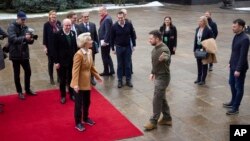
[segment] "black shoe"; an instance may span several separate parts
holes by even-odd
[[[58,76],[57,81],[57,83],[60,83],[60,78]]]
[[[60,101],[62,103],[60,104],[65,104],[66,102],[66,98],[64,97],[62,97]]]
[[[18,93],[18,98],[22,100],[25,100],[25,97],[23,93]]]
[[[111,76],[116,73],[114,72],[110,72],[109,75]]]
[[[54,79],[51,78],[50,80],[50,84],[53,85],[55,85]]]
[[[91,83],[94,87],[96,84],[96,80],[95,82],[94,78],[91,78]]]
[[[232,104],[230,103],[223,103],[223,107],[226,108],[233,108]]]
[[[75,96],[73,95],[71,95],[70,98],[72,101],[75,101]]]
[[[85,130],[84,126],[80,123],[75,126],[75,128],[79,131],[81,132]]]
[[[109,73],[101,73],[98,75],[103,76],[109,76]]]
[[[200,81],[197,80],[193,82],[196,84],[200,82]]]
[[[133,85],[131,81],[127,81],[126,84],[128,87],[133,87]]]
[[[206,83],[203,81],[201,81],[197,84],[200,85],[204,85]]]
[[[239,110],[232,109],[228,111],[225,113],[228,115],[235,115],[239,113]]]
[[[118,88],[122,88],[123,85],[121,81],[118,81]]]
[[[96,123],[91,119],[89,118],[85,121],[83,122],[87,124],[91,126],[92,126]]]
[[[211,67],[213,66],[209,67],[209,71],[213,71],[213,67]]]
[[[28,95],[35,96],[37,95],[37,93],[32,91],[33,90],[30,90],[26,91],[27,96]]]

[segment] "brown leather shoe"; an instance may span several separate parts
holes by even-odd
[[[158,122],[159,125],[163,125],[172,126],[172,120],[167,120],[163,118],[161,118]]]
[[[157,128],[157,125],[150,122],[148,122],[148,123],[144,125],[145,130],[152,130]]]

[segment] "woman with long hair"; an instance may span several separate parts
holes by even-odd
[[[177,45],[177,31],[176,27],[172,24],[172,20],[170,16],[166,16],[164,19],[164,23],[163,24],[160,28],[160,32],[162,33],[163,37],[163,41],[168,47],[171,53],[171,55],[175,54],[176,49]]]
[[[44,51],[46,54],[48,58],[48,71],[50,79],[50,83],[53,85],[55,84],[53,75],[54,61],[55,52],[54,41],[54,33],[56,33],[61,27],[61,22],[57,20],[57,15],[55,10],[51,10],[48,14],[48,21],[44,24],[43,33],[43,41]],[[57,72],[57,79],[59,82],[59,77]]]

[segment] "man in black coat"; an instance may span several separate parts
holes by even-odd
[[[60,82],[61,104],[62,103],[63,105],[66,101],[66,86],[68,86],[68,88],[71,100],[73,100],[75,99],[74,95],[74,91],[69,85],[71,81],[72,75],[73,58],[75,53],[77,50],[76,37],[76,33],[73,31],[71,29],[72,24],[70,19],[64,19],[62,25],[63,23],[63,29],[59,30],[55,35],[55,49],[56,53],[55,58],[55,65],[59,72]]]
[[[91,49],[92,49],[92,53],[93,61],[95,61],[95,54],[98,53],[99,42],[97,33],[96,26],[93,22],[89,22],[89,12],[83,12],[82,15],[82,23],[79,24],[80,33],[90,32],[91,33],[91,37],[94,42],[93,41],[93,45]],[[92,85],[96,85],[96,83],[93,76],[91,76],[91,83]]]
[[[214,39],[216,39],[218,34],[217,24],[212,20],[211,16],[211,12],[210,11],[206,11],[205,14],[206,18],[207,16],[208,23],[213,33]],[[210,63],[209,66],[209,71],[212,71],[213,69],[213,63]]]
[[[8,32],[9,53],[9,59],[12,61],[13,65],[14,74],[14,78],[16,89],[17,92],[20,99],[25,99],[25,97],[22,92],[22,87],[20,81],[20,66],[22,66],[24,70],[25,76],[25,88],[26,94],[31,95],[35,95],[37,94],[30,89],[30,85],[31,69],[29,59],[30,59],[29,52],[29,44],[33,44],[34,40],[31,35],[32,34],[28,31],[28,27],[24,24],[26,24],[26,20],[27,18],[25,13],[21,11],[20,10],[17,14],[17,20],[9,25],[7,32]]]
[[[232,28],[235,35],[233,39],[232,46],[232,50],[230,59],[229,63],[230,73],[229,78],[229,82],[231,89],[232,96],[231,101],[227,103],[223,103],[224,108],[231,108],[227,111],[226,115],[234,115],[239,113],[239,108],[244,92],[244,85],[246,74],[247,71],[249,67],[248,60],[248,54],[250,42],[249,38],[244,31],[245,23],[245,21],[241,19],[236,19],[233,23]]]

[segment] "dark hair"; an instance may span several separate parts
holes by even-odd
[[[68,18],[72,18],[75,14],[76,16],[76,13],[72,11],[68,13],[66,17]]]
[[[173,26],[171,17],[170,16],[166,16],[164,19],[163,25],[164,29],[166,28],[165,21],[166,18],[170,19],[170,27],[172,27]]]
[[[121,15],[121,14],[125,15],[125,13],[121,11],[117,12],[117,15]]]
[[[149,34],[155,36],[153,37],[160,39],[158,40],[162,41],[162,35],[160,31],[158,30],[151,30],[153,31],[149,32]]]
[[[232,22],[235,24],[237,24],[243,27],[244,29],[245,25],[245,21],[241,19],[237,19]]]

